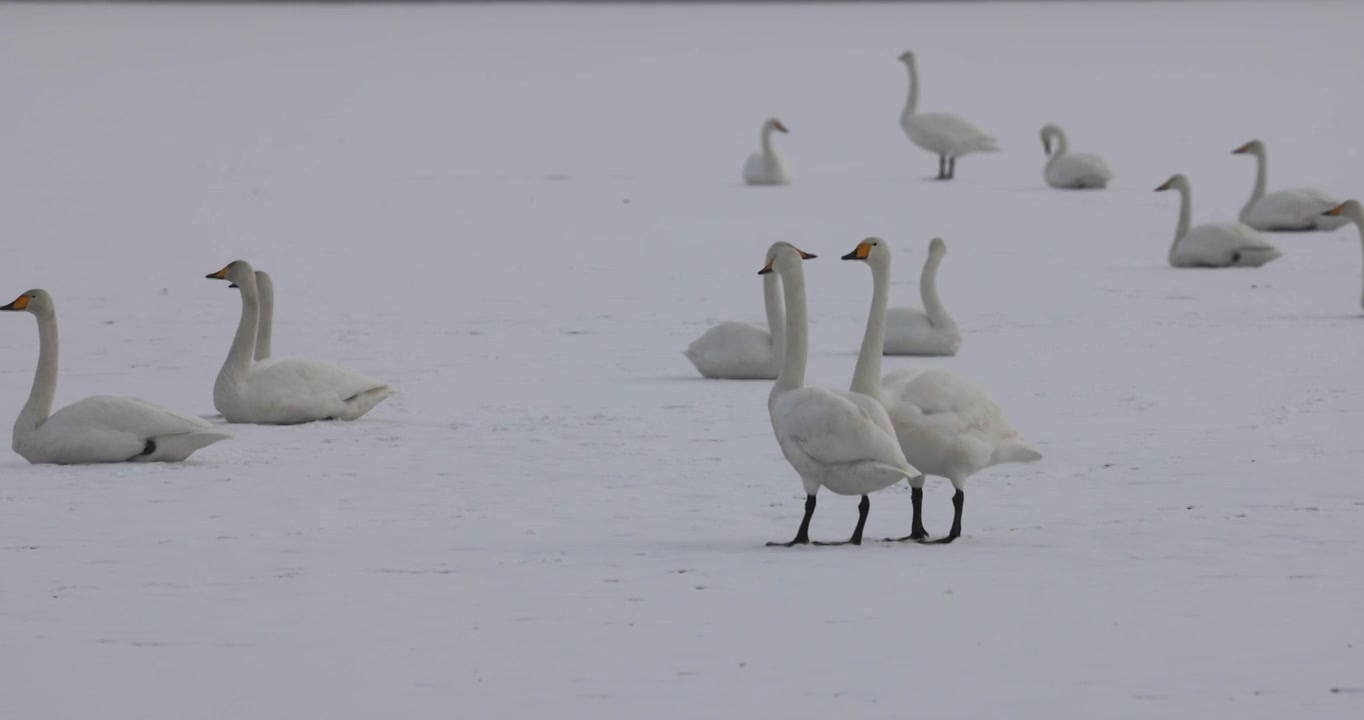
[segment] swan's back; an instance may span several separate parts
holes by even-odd
[[[1258,230],[1312,230],[1317,229],[1332,230],[1343,226],[1349,219],[1341,216],[1322,216],[1326,212],[1340,204],[1339,200],[1325,192],[1310,188],[1293,188],[1266,193],[1242,218],[1242,222]]]
[[[937,154],[957,157],[976,152],[991,152],[999,150],[995,139],[957,114],[933,112],[929,113],[917,113],[903,117],[902,126],[911,141],[920,147]]]
[[[910,307],[888,308],[886,315],[886,330],[882,352],[887,355],[932,356],[954,356],[960,348],[961,338],[959,328],[938,328],[923,310]]]
[[[92,396],[66,406],[51,415],[22,446],[16,439],[14,450],[31,462],[72,463],[102,463],[132,460],[159,461],[179,461],[185,459],[196,450],[232,436],[201,418],[181,414],[147,401],[136,398],[116,396]],[[146,453],[150,440],[154,452]]]
[[[1179,241],[1171,254],[1170,263],[1178,267],[1259,267],[1281,256],[1281,251],[1251,227],[1238,222],[1224,222],[1200,225],[1193,228]]]
[[[762,153],[755,153],[749,157],[744,166],[743,175],[746,184],[753,185],[786,185],[790,183],[790,175],[781,159],[775,155],[769,156]]]
[[[1065,189],[1104,189],[1113,177],[1112,171],[1100,156],[1090,153],[1066,153],[1052,158],[1045,166],[1045,178],[1050,186]]]
[[[289,424],[331,419],[342,420],[356,420],[394,392],[389,386],[378,381],[326,363],[295,359],[273,359],[252,364],[242,394],[224,415],[229,421],[280,424]]]
[[[702,336],[692,342],[684,354],[704,377],[716,379],[776,379],[779,370],[776,352],[773,347],[771,334],[766,327],[748,323],[734,322],[725,322],[708,329]]]

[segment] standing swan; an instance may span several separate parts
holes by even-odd
[[[1266,194],[1267,174],[1267,148],[1261,140],[1252,140],[1234,150],[1232,154],[1252,154],[1257,160],[1257,172],[1255,184],[1250,198],[1240,212],[1239,221],[1255,229],[1263,231],[1293,231],[1334,230],[1343,226],[1347,221],[1339,216],[1327,216],[1325,212],[1340,204],[1339,200],[1324,192],[1310,188],[1296,188],[1281,190]]]
[[[921,272],[920,291],[924,310],[907,307],[890,308],[885,314],[886,329],[883,353],[889,355],[938,356],[953,356],[958,352],[961,342],[960,328],[949,314],[938,296],[936,276],[947,250],[942,238],[935,238],[930,242],[929,254]]]
[[[745,164],[743,174],[745,182],[750,185],[787,185],[791,183],[791,174],[773,147],[771,139],[773,131],[790,132],[777,118],[769,118],[764,122],[761,132],[761,152],[750,155]]]
[[[1327,211],[1325,215],[1333,217],[1343,217],[1348,221],[1352,221],[1356,226],[1360,233],[1361,239],[1361,243],[1364,243],[1364,208],[1358,200],[1351,199]],[[1364,307],[1364,294],[1361,297],[1361,307]]]
[[[939,171],[937,179],[948,180],[954,178],[956,158],[978,152],[993,152],[999,150],[994,137],[988,135],[958,115],[946,113],[918,113],[919,80],[915,56],[912,51],[906,51],[898,58],[908,66],[910,78],[909,96],[901,116],[901,125],[912,144],[939,156]]]
[[[1107,164],[1100,156],[1090,153],[1069,153],[1067,136],[1061,128],[1053,123],[1042,127],[1040,135],[1045,154],[1049,157],[1044,169],[1045,180],[1050,186],[1061,189],[1103,189],[1112,180],[1113,174]],[[1057,143],[1053,153],[1052,140]]]
[[[1041,454],[1024,443],[986,389],[961,376],[937,369],[901,369],[881,377],[881,347],[885,330],[885,314],[889,291],[891,254],[883,239],[867,238],[842,259],[864,261],[872,268],[873,296],[867,327],[850,389],[877,398],[885,408],[905,456],[923,474],[948,478],[954,486],[954,521],[948,535],[931,543],[949,544],[961,535],[965,482],[972,475],[994,465],[1011,462],[1031,462],[1041,459]],[[923,476],[909,478],[913,511],[911,534],[897,540],[929,542],[922,521]]]
[[[214,385],[214,405],[230,423],[292,424],[323,420],[356,420],[394,392],[388,385],[328,364],[308,360],[277,359],[256,363],[252,360],[259,319],[259,297],[255,272],[247,262],[238,259],[219,271],[205,276],[211,279],[226,279],[239,287],[242,299],[242,315],[228,355]]]
[[[704,377],[714,379],[776,379],[780,371],[786,331],[781,282],[776,272],[764,276],[763,286],[767,326],[738,322],[725,322],[710,328],[690,345],[684,354]],[[765,257],[770,257],[780,243],[769,248]]]
[[[816,494],[822,486],[840,495],[861,495],[858,521],[852,537],[844,543],[816,543],[860,545],[869,509],[868,493],[883,489],[905,478],[916,478],[920,473],[906,461],[884,408],[875,399],[859,393],[804,387],[808,345],[808,327],[802,261],[816,257],[785,243],[778,243],[760,274],[779,273],[784,289],[787,319],[785,362],[769,396],[768,407],[773,430],[783,454],[802,479],[806,496],[804,515],[794,540],[767,545],[788,547],[809,543],[808,528],[816,505]]]
[[[1155,190],[1159,192],[1177,188],[1181,195],[1180,211],[1174,238],[1169,252],[1168,261],[1172,266],[1180,268],[1200,267],[1217,268],[1236,266],[1241,267],[1259,267],[1281,256],[1281,251],[1250,227],[1238,222],[1212,223],[1190,228],[1191,206],[1191,190],[1187,177],[1177,173]]]
[[[40,346],[37,368],[30,395],[14,426],[12,446],[15,452],[33,464],[71,464],[131,462],[178,462],[186,459],[197,450],[232,436],[200,418],[183,415],[141,399],[111,396],[88,397],[52,413],[58,374],[58,334],[54,301],[46,291],[34,288],[0,309],[0,311],[27,311],[37,318]]]

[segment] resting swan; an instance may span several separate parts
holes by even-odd
[[[258,362],[270,359],[272,352],[271,348],[274,304],[274,291],[272,279],[265,271],[255,271],[259,301],[258,328],[254,359]]]
[[[788,133],[787,129],[777,118],[769,118],[764,122],[761,132],[761,152],[750,155],[745,164],[743,174],[745,182],[750,185],[789,185],[792,179],[789,171],[773,147],[771,139],[773,131]]]
[[[1041,129],[1040,135],[1045,154],[1049,157],[1044,169],[1045,180],[1050,186],[1061,189],[1103,189],[1112,180],[1113,174],[1107,164],[1100,156],[1090,153],[1069,153],[1067,136],[1061,128],[1054,124],[1047,124]],[[1055,152],[1052,149],[1052,139],[1056,142]]]
[[[958,326],[948,313],[938,296],[936,278],[939,267],[946,252],[945,242],[940,238],[935,238],[930,242],[929,254],[921,273],[920,290],[924,310],[908,307],[891,308],[885,312],[886,329],[883,353],[889,355],[938,356],[951,356],[956,354],[961,344],[961,334]]]
[[[185,460],[198,449],[232,437],[201,418],[186,416],[138,398],[110,396],[88,397],[51,413],[58,376],[58,335],[55,304],[47,291],[34,288],[0,309],[0,311],[27,311],[37,318],[40,346],[36,373],[30,395],[14,426],[12,446],[15,452],[33,464],[71,464],[131,462],[177,462]]]
[[[763,286],[767,326],[738,322],[725,322],[710,328],[690,345],[684,354],[704,377],[714,379],[776,379],[779,373],[785,340],[785,314],[783,306],[781,281],[775,272],[764,276]],[[765,257],[770,257],[780,243],[769,248]]]
[[[1362,243],[1364,243],[1364,208],[1359,201],[1351,199],[1329,210],[1324,214],[1331,217],[1343,217],[1348,221],[1352,221],[1356,226],[1360,233]],[[1364,307],[1364,295],[1361,296],[1361,307]]]
[[[1239,221],[1260,231],[1293,231],[1336,230],[1348,221],[1341,217],[1324,215],[1327,211],[1339,205],[1340,201],[1327,193],[1311,188],[1296,188],[1281,190],[1266,194],[1267,174],[1267,148],[1261,140],[1252,140],[1234,150],[1232,154],[1249,154],[1255,156],[1257,163],[1256,181],[1251,196],[1239,214]]]
[[[937,179],[948,180],[954,178],[956,158],[979,152],[993,152],[999,150],[994,137],[988,135],[958,115],[946,113],[918,113],[919,78],[914,52],[906,51],[898,58],[908,66],[910,78],[909,95],[901,116],[901,125],[912,144],[939,156],[939,171]]]
[[[963,377],[938,369],[900,369],[881,378],[881,347],[885,330],[885,315],[889,292],[891,254],[883,239],[869,237],[842,259],[865,261],[872,269],[873,293],[867,326],[851,386],[852,391],[877,398],[887,412],[904,455],[922,475],[909,478],[913,511],[911,534],[897,540],[928,541],[922,521],[923,474],[948,478],[954,486],[954,520],[949,534],[933,543],[950,543],[961,535],[965,480],[980,471],[1000,463],[1037,461],[1042,455],[1024,443],[986,389]]]
[[[790,546],[809,543],[808,529],[816,504],[816,494],[822,486],[840,495],[861,495],[858,521],[852,537],[844,543],[820,543],[816,544],[860,544],[869,509],[868,493],[883,489],[903,479],[920,475],[906,460],[884,408],[873,398],[859,393],[804,387],[808,345],[808,327],[802,261],[816,257],[785,243],[778,243],[760,274],[779,273],[784,290],[787,315],[785,362],[769,396],[768,407],[773,430],[783,454],[802,479],[806,497],[804,515],[795,538],[788,543],[767,543],[771,546]]]
[[[1172,266],[1180,268],[1198,267],[1217,268],[1236,266],[1241,267],[1259,267],[1281,256],[1281,252],[1271,243],[1250,227],[1238,222],[1213,223],[1190,228],[1191,204],[1191,190],[1187,177],[1178,173],[1154,190],[1159,192],[1177,188],[1181,195],[1180,211],[1174,238],[1167,258]]]
[[[322,362],[288,359],[274,359],[257,363],[252,360],[259,320],[259,297],[255,272],[246,261],[237,260],[207,277],[211,279],[226,279],[239,287],[242,299],[242,315],[228,355],[214,385],[214,405],[230,423],[293,424],[322,420],[356,420],[394,392],[388,385]]]

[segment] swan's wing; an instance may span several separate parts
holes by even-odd
[[[908,332],[920,328],[932,328],[931,321],[925,312],[921,309],[913,307],[893,307],[886,310],[886,321],[887,333],[896,332]]]
[[[273,408],[288,413],[299,413],[317,418],[328,417],[340,418],[346,414],[346,401],[366,392],[387,387],[384,383],[323,362],[295,359],[273,359],[252,365],[246,387],[250,397],[249,402],[259,408]]]
[[[1201,225],[1191,229],[1177,247],[1177,255],[1184,260],[1212,267],[1222,267],[1238,264],[1254,264],[1247,262],[1247,256],[1253,256],[1260,265],[1281,255],[1277,247],[1253,228],[1238,222],[1225,222]]]
[[[933,432],[952,437],[968,436],[992,446],[1011,438],[1017,438],[1018,434],[1003,415],[1003,410],[984,387],[962,376],[937,369],[909,369],[890,373],[883,379],[882,394],[894,414],[896,428],[907,422]]]
[[[830,391],[819,388],[803,388],[783,393],[772,408],[772,420],[775,434],[785,450],[789,444],[800,453],[825,466],[863,462],[876,462],[914,474],[918,474],[904,457],[885,409],[875,399],[855,393]]]
[[[1340,201],[1330,194],[1311,188],[1294,188],[1268,193],[1252,208],[1247,218],[1250,222],[1262,227],[1287,228],[1309,228],[1314,227],[1319,216],[1338,205]]]
[[[775,377],[776,366],[771,334],[765,326],[736,322],[726,322],[708,329],[701,337],[691,343],[684,353],[702,375],[709,377],[743,378],[750,377]]]
[[[1105,184],[1113,178],[1112,171],[1101,157],[1090,153],[1069,153],[1055,158],[1047,164],[1048,179],[1054,184],[1065,186],[1087,185],[1089,186]]]
[[[935,112],[914,114],[912,121],[916,129],[936,144],[950,148],[958,152],[978,151],[992,151],[998,149],[996,139],[975,126],[964,118],[956,114]]]
[[[148,440],[197,433],[210,433],[231,437],[201,418],[181,414],[142,399],[114,396],[92,396],[62,408],[41,425],[33,442],[40,447],[45,457],[55,462],[112,462],[130,459],[143,453]]]

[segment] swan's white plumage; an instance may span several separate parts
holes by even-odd
[[[1239,213],[1239,221],[1257,230],[1266,231],[1289,231],[1334,230],[1343,226],[1348,220],[1342,217],[1325,215],[1327,211],[1339,205],[1341,201],[1328,193],[1312,188],[1293,188],[1266,193],[1267,177],[1267,147],[1261,140],[1252,140],[1233,151],[1233,154],[1247,154],[1255,157],[1257,165],[1256,180],[1250,197]]]
[[[1113,173],[1102,157],[1092,153],[1069,153],[1067,136],[1058,125],[1048,124],[1040,130],[1044,151],[1049,156],[1044,168],[1044,177],[1048,185],[1060,189],[1103,189],[1113,178]],[[1053,152],[1051,144],[1054,139],[1056,147]]]
[[[1231,267],[1259,267],[1283,255],[1278,248],[1252,228],[1239,222],[1212,223],[1191,227],[1191,187],[1185,175],[1176,174],[1156,190],[1177,189],[1181,196],[1180,214],[1168,258],[1170,265],[1181,268],[1202,267],[1212,268]]]
[[[743,178],[748,185],[788,185],[793,180],[790,171],[772,143],[772,135],[773,131],[788,133],[787,129],[777,118],[769,118],[764,122],[761,132],[761,151],[748,157],[743,170]]]
[[[947,312],[937,293],[937,273],[946,251],[945,241],[935,237],[930,243],[929,255],[925,261],[920,280],[920,293],[924,309],[908,307],[888,308],[884,316],[886,325],[883,353],[889,355],[929,356],[952,356],[958,352],[962,339],[959,326]]]
[[[764,303],[768,322],[767,326],[741,322],[725,322],[712,327],[691,343],[683,353],[704,377],[714,379],[775,379],[780,371],[785,325],[781,281],[776,273],[767,273],[763,279]],[[776,245],[768,249],[769,256]]]

